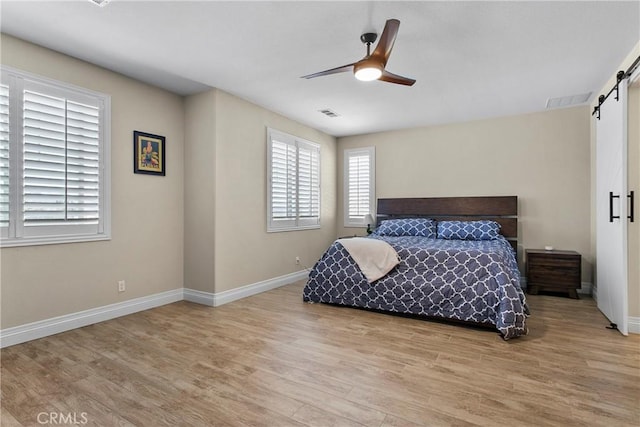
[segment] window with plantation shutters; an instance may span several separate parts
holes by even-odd
[[[344,219],[346,227],[366,227],[365,216],[368,214],[374,215],[375,187],[375,147],[363,147],[365,148],[349,149],[344,151]]]
[[[109,96],[2,67],[2,90],[0,98],[0,168],[0,226],[7,211],[7,233],[3,237],[2,246],[12,246],[108,239],[109,235],[109,117]],[[4,100],[8,100],[5,115]],[[3,198],[6,189],[7,197]]]
[[[316,228],[320,227],[320,149],[319,145],[273,129],[268,129],[268,218],[267,231],[272,232]]]
[[[0,235],[3,239],[8,237],[9,219],[9,193],[10,189],[9,144],[9,86],[1,83],[0,88]]]

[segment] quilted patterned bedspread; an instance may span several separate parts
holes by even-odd
[[[414,236],[393,237],[373,235],[369,237],[386,241],[396,250],[401,261],[392,271],[382,278],[369,284],[349,254],[338,241],[333,243],[313,268],[303,292],[303,301],[330,303],[409,314],[432,316],[494,325],[506,340],[527,333],[525,318],[528,313],[525,296],[520,286],[520,275],[513,250],[507,239],[473,241],[436,239]]]

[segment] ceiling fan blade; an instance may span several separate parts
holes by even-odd
[[[411,86],[416,82],[416,80],[391,73],[385,70],[383,70],[381,77],[377,80],[393,83]]]
[[[303,76],[301,78],[309,79],[328,75],[339,73],[352,71],[353,69],[354,63],[342,66],[319,72]]]
[[[399,29],[400,21],[396,19],[387,20],[381,36],[375,49],[371,56],[381,61],[384,67],[387,62],[392,50]]]

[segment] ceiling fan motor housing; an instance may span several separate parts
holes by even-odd
[[[360,39],[362,42],[363,43],[367,44],[371,44],[375,42],[377,38],[377,33],[365,33],[361,35]]]

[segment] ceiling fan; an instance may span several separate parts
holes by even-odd
[[[377,33],[366,33],[361,35],[360,39],[367,47],[367,55],[362,59],[354,63],[311,74],[300,77],[302,78],[309,79],[344,72],[353,71],[356,78],[363,81],[381,80],[387,82],[411,86],[415,83],[414,79],[401,76],[388,72],[385,68],[393,47],[399,27],[400,21],[396,19],[388,19],[378,43],[372,54],[370,51],[371,44],[375,42],[377,37]]]

